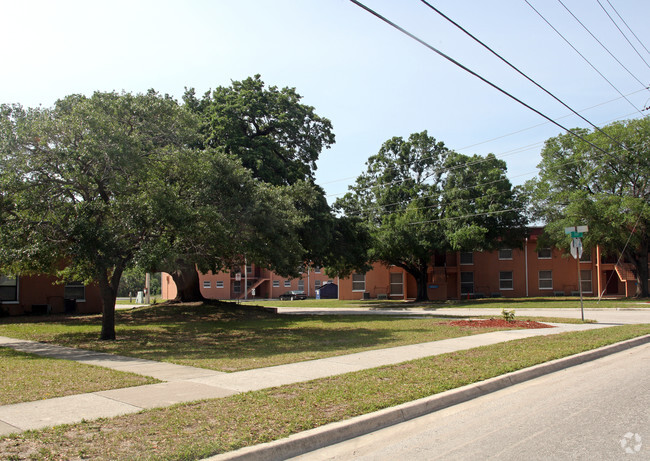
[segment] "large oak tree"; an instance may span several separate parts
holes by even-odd
[[[358,177],[350,192],[336,202],[335,206],[348,215],[364,218],[372,237],[369,259],[400,267],[413,276],[417,283],[417,301],[427,300],[427,273],[433,254],[453,250],[469,251],[490,249],[506,242],[514,244],[523,230],[525,221],[522,215],[523,204],[505,175],[506,163],[490,155],[485,158],[476,156],[470,157],[453,152],[425,132],[411,134],[407,140],[395,136],[384,143],[377,154],[368,159],[366,172]]]
[[[122,271],[133,261],[142,266],[172,260],[174,254],[195,251],[204,267],[220,267],[242,253],[283,261],[284,266],[297,265],[301,251],[293,232],[294,217],[293,205],[277,190],[254,179],[238,160],[217,149],[196,149],[198,119],[171,98],[150,91],[145,94],[94,93],[91,97],[72,95],[55,102],[54,107],[25,109],[18,105],[2,105],[0,112],[0,269],[9,273],[54,272],[69,280],[94,280],[99,284],[103,307],[101,339],[115,339],[115,298]],[[286,246],[272,244],[265,232],[274,232],[273,237],[282,236]]]
[[[584,235],[585,247],[600,246],[607,253],[618,256],[635,266],[637,279],[637,296],[648,297],[648,254],[650,243],[650,118],[616,122],[604,127],[599,131],[577,130],[590,144],[570,134],[561,135],[548,139],[542,152],[539,176],[529,184],[533,194],[532,204],[535,216],[546,222],[545,233],[550,241],[560,247],[568,247],[570,240],[564,233],[564,228],[584,224],[589,225],[589,232]]]

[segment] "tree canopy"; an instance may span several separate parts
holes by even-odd
[[[169,97],[150,91],[145,94],[94,93],[91,97],[72,95],[55,102],[54,107],[25,109],[18,105],[2,105],[0,111],[0,197],[0,269],[11,273],[54,272],[69,280],[96,280],[101,291],[103,310],[101,339],[115,339],[114,303],[120,277],[127,265],[134,260],[142,266],[173,260],[173,255],[191,253],[203,267],[216,268],[244,253],[265,260],[272,259],[281,267],[295,266],[302,255],[293,230],[296,217],[294,207],[279,189],[257,182],[237,159],[217,149],[196,149],[198,118]]]
[[[453,250],[476,250],[493,248],[501,242],[515,241],[525,224],[522,214],[523,203],[505,176],[506,164],[491,155],[485,158],[476,156],[470,157],[452,152],[425,131],[409,135],[408,140],[396,136],[383,144],[378,153],[367,160],[367,172],[358,177],[350,192],[334,204],[348,216],[360,216],[365,222],[372,237],[368,259],[400,267],[416,278],[418,289],[417,300],[427,300],[427,273],[433,254]]]
[[[219,148],[240,159],[243,165],[252,171],[254,177],[266,183],[283,188],[283,193],[292,203],[300,217],[297,227],[299,246],[304,250],[303,261],[327,267],[330,275],[347,275],[352,269],[365,266],[367,236],[356,221],[335,216],[327,202],[323,189],[314,183],[314,171],[321,152],[331,146],[335,140],[330,120],[316,114],[314,108],[301,102],[302,98],[294,88],[266,86],[259,74],[241,81],[233,81],[229,87],[220,86],[198,98],[193,89],[187,90],[184,96],[185,106],[200,117],[201,145],[205,148]],[[198,278],[190,284],[198,291]],[[341,242],[344,234],[348,241]]]
[[[650,246],[650,135],[650,119],[642,119],[615,122],[602,128],[603,132],[581,129],[575,130],[594,145],[567,134],[559,135],[546,141],[542,154],[539,176],[528,184],[533,194],[533,214],[546,223],[545,234],[550,241],[560,247],[568,247],[570,240],[564,233],[564,228],[584,224],[589,226],[589,232],[584,235],[585,248],[600,245],[604,252],[622,257],[636,267],[637,281],[637,295],[648,297],[648,253]]]
[[[301,103],[302,98],[293,87],[279,89],[275,86],[266,87],[260,76],[256,75],[241,81],[233,81],[229,87],[221,86],[205,93],[201,99],[197,98],[193,89],[187,90],[184,97],[185,105],[201,117],[202,141],[205,147],[219,147],[241,159],[243,165],[251,170],[255,177],[273,185],[289,185],[301,181],[313,181],[316,163],[322,150],[330,147],[334,142],[331,121],[316,114],[313,107]]]

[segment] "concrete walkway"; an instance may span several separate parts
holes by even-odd
[[[361,307],[339,308],[285,307],[272,308],[279,314],[300,315],[380,315],[404,317],[451,316],[469,317],[474,316],[488,316],[501,317],[503,308],[468,308],[456,307],[452,308],[440,307],[410,307],[406,304],[402,306],[398,305],[390,308]],[[650,303],[640,303],[632,308],[628,307],[620,308],[584,308],[585,319],[595,320],[600,323],[629,324],[650,323]],[[581,312],[578,301],[575,308],[511,308],[516,311],[516,316],[553,317],[581,319]],[[508,310],[512,307],[504,305]]]
[[[501,331],[425,343],[369,351],[265,368],[229,373],[125,357],[9,338],[0,337],[0,346],[49,357],[65,359],[155,377],[163,383],[76,395],[39,401],[0,406],[0,435],[104,417],[110,417],[137,412],[143,409],[168,406],[176,403],[229,396],[238,393],[311,380],[461,350],[523,338],[608,327],[602,324],[573,325],[569,324],[553,324],[555,328]]]

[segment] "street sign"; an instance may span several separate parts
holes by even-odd
[[[572,240],[570,249],[572,256],[576,259],[578,259],[582,257],[583,249],[582,243],[579,237],[577,237]]]
[[[237,281],[241,281],[241,273],[236,273],[235,276],[235,280]]]

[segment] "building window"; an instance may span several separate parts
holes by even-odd
[[[394,295],[399,296],[403,295],[403,273],[390,273],[390,292],[391,296]]]
[[[512,290],[513,288],[513,272],[511,271],[500,271],[499,274],[499,284],[500,290]]]
[[[542,270],[544,271],[539,271],[539,289],[542,290],[552,290],[553,288],[552,271],[548,270]]]
[[[280,286],[280,281],[278,280],[274,280],[273,283],[273,287],[275,288],[279,288]]]
[[[314,266],[314,273],[318,273],[317,274],[321,273],[321,267],[319,266]]]
[[[461,272],[461,294],[474,294],[474,276],[473,272]]]
[[[285,280],[284,283],[284,287],[291,287],[291,281],[287,280]]]
[[[352,291],[360,291],[365,292],[365,274],[358,274],[354,273],[353,275],[352,273]]]
[[[241,281],[234,281],[233,284],[233,292],[236,293],[241,293]]]
[[[551,248],[542,248],[537,251],[538,257],[538,259],[551,259],[552,255],[552,251]]]
[[[580,263],[581,262],[589,263],[592,262],[592,258],[591,251],[583,251],[583,253],[580,259]]]
[[[300,291],[304,291],[304,281],[303,279],[299,279],[298,282],[298,290]]]
[[[18,301],[18,278],[13,276],[4,276],[0,275],[0,301],[9,302],[13,302]]]
[[[582,270],[580,271],[581,279],[581,288],[583,293],[592,293],[593,289],[592,286],[592,271],[590,270]]]
[[[222,281],[216,281],[216,288],[222,288],[220,289],[224,288],[224,282]]]
[[[208,289],[212,288],[211,287],[211,281],[203,281],[203,288]]]
[[[316,290],[320,289],[321,285],[321,280],[315,280],[314,284],[315,286],[315,290]]]
[[[460,264],[463,265],[472,265],[473,263],[473,252],[461,252],[460,255]]]
[[[246,270],[247,274],[251,274],[252,272],[252,266],[250,265],[246,265]]]
[[[70,299],[81,300],[85,299],[85,287],[82,283],[78,282],[70,282],[65,284],[64,291],[64,299]]]
[[[498,250],[498,259],[501,260],[512,260],[512,249],[508,248],[503,248]]]

